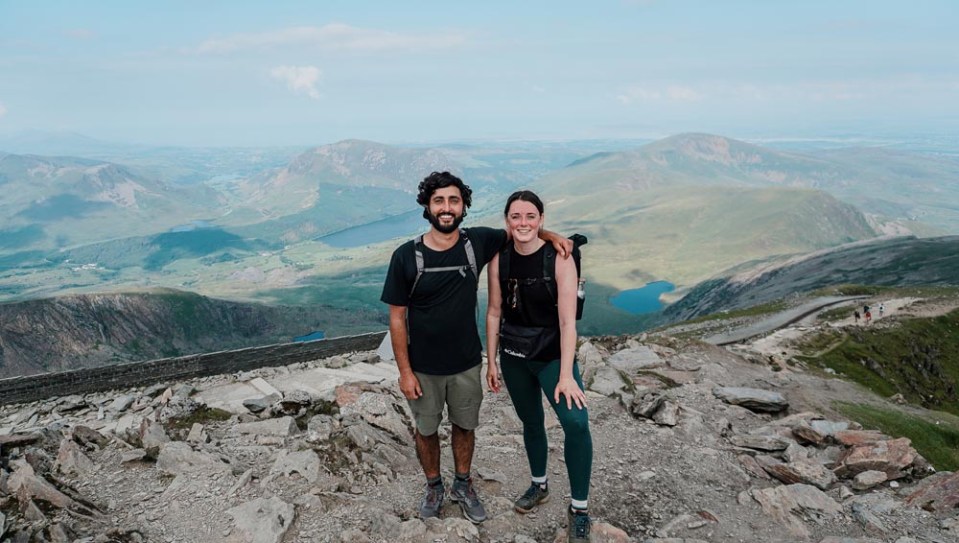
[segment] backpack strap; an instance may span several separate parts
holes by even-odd
[[[556,249],[549,243],[544,244],[543,259],[543,282],[555,304],[558,304],[558,295],[555,278],[556,260]]]
[[[460,236],[464,238],[465,242],[464,246],[466,253],[469,266],[478,282],[479,276],[479,272],[476,260],[475,252],[471,242],[464,229],[460,229]]]
[[[479,272],[473,247],[468,237],[462,228],[459,233],[463,238],[465,242],[464,247],[466,253],[468,265],[427,268],[425,266],[425,261],[422,249],[423,243],[423,235],[421,234],[416,237],[413,244],[416,269],[416,274],[409,294],[411,298],[420,279],[424,273],[433,272],[458,271],[465,277],[466,269],[470,269],[478,282],[479,276]]]

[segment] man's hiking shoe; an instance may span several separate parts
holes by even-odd
[[[568,543],[589,543],[590,539],[590,535],[591,521],[589,515],[585,512],[574,512],[572,508],[568,508]]]
[[[420,505],[419,512],[420,518],[424,519],[432,517],[438,517],[439,513],[444,501],[445,491],[444,485],[441,483],[436,485],[426,484],[426,493]]]
[[[539,483],[532,483],[525,493],[514,502],[514,508],[517,512],[524,513],[529,513],[538,505],[547,501],[549,497],[548,487],[543,489]]]
[[[472,483],[472,478],[465,481],[455,480],[450,493],[450,498],[452,502],[459,503],[465,517],[475,524],[485,521],[487,517],[485,509],[476,493]]]

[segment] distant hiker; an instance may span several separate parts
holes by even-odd
[[[865,311],[864,316],[864,322],[868,325],[871,321],[872,316],[870,311]]]
[[[860,319],[860,314],[858,310],[854,311],[854,319],[856,324],[858,324]]]
[[[452,424],[451,441],[456,477],[449,493],[451,501],[459,503],[465,517],[476,524],[486,519],[485,508],[475,492],[470,475],[475,436],[483,394],[481,380],[482,348],[476,322],[478,277],[482,269],[506,243],[507,235],[505,231],[483,227],[459,229],[471,202],[472,191],[462,180],[448,172],[433,172],[418,185],[417,201],[431,226],[427,233],[398,247],[393,253],[380,300],[389,304],[389,326],[392,347],[400,374],[399,381],[400,390],[408,400],[415,422],[415,448],[427,481],[426,492],[418,511],[422,518],[437,517],[445,499],[445,489],[440,470],[440,448],[438,429],[446,406]],[[559,254],[567,257],[573,244],[559,235],[545,231],[538,234],[552,242]]]
[[[884,304],[882,303],[880,303],[878,307],[879,315],[880,319],[883,316],[884,312]]]
[[[518,191],[509,196],[504,214],[513,242],[493,259],[488,270],[487,346],[488,366],[487,385],[494,392],[501,390],[495,360],[499,350],[502,375],[516,412],[523,424],[524,443],[531,474],[531,485],[514,503],[515,510],[526,514],[548,499],[547,467],[548,447],[542,400],[543,392],[559,420],[565,433],[564,454],[572,501],[568,509],[568,542],[573,543],[588,543],[591,523],[588,513],[588,496],[593,451],[584,388],[575,356],[577,339],[576,322],[578,276],[573,258],[564,261],[547,257],[549,248],[536,235],[545,218],[543,202],[531,191]]]

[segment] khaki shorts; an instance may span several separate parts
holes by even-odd
[[[450,422],[465,430],[473,430],[479,426],[479,412],[483,397],[481,381],[481,363],[472,368],[457,374],[440,376],[414,372],[420,384],[423,395],[416,400],[408,400],[419,435],[428,436],[436,433],[442,420],[444,407],[448,407],[448,415]]]

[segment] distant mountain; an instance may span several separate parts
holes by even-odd
[[[371,311],[356,310],[348,311],[317,305],[306,307],[269,306],[225,301],[174,290],[156,290],[148,292],[82,295],[0,304],[0,378],[220,350],[291,341],[296,336],[322,331],[329,337],[349,332],[381,330],[386,325],[380,315]]]
[[[589,257],[589,273],[597,280],[620,289],[637,288],[652,280],[666,280],[685,288],[745,261],[761,261],[777,255],[801,253],[877,236],[877,231],[860,211],[822,191],[779,186],[763,187],[753,182],[720,180],[683,174],[682,167],[674,179],[665,168],[653,177],[649,169],[664,167],[661,162],[653,161],[647,169],[633,170],[621,153],[577,164],[540,180],[533,186],[547,201],[547,226],[561,232],[581,232],[589,237],[591,243],[583,250]],[[750,163],[741,156],[734,161]]]
[[[748,268],[733,275],[706,281],[698,285],[664,312],[670,321],[681,321],[700,315],[748,307],[783,298],[796,293],[803,293],[827,286],[849,284],[886,286],[953,285],[959,284],[959,236],[918,239],[914,237],[887,238],[849,244]]]
[[[133,235],[159,232],[211,213],[218,201],[215,193],[203,187],[174,187],[152,178],[139,175],[120,165],[106,162],[79,158],[5,154],[0,156],[0,188],[5,193],[0,205],[0,237],[10,233],[19,242],[3,244],[6,249],[42,248],[47,249],[91,242],[121,235]]]
[[[77,156],[88,157],[121,151],[129,151],[143,147],[135,145],[109,142],[74,132],[60,132],[29,130],[5,136],[0,137],[0,151],[11,153],[56,156]]]
[[[592,187],[613,184],[627,191],[639,191],[672,186],[790,187],[823,190],[869,213],[902,222],[908,228],[915,220],[937,227],[943,232],[959,232],[959,158],[925,155],[881,148],[816,151],[803,154],[770,149],[719,136],[704,134],[682,134],[653,142],[630,151],[598,154],[578,161],[568,168],[550,175],[544,185],[572,194],[589,193]],[[924,233],[930,231],[920,223],[913,231]]]

